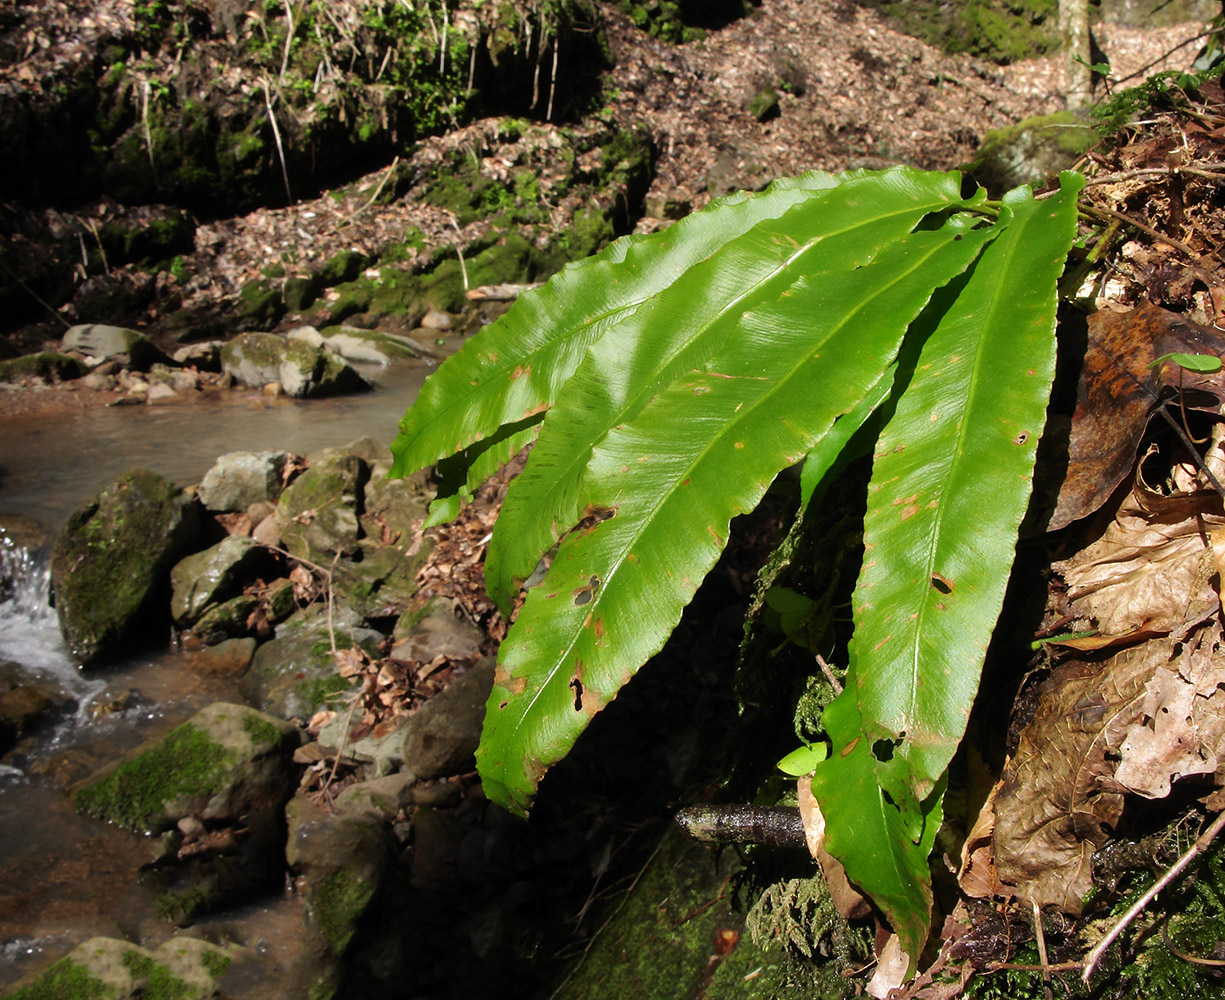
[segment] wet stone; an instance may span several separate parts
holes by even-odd
[[[176,622],[182,625],[193,623],[209,607],[229,597],[248,578],[258,571],[259,564],[267,560],[267,550],[243,535],[230,535],[210,548],[186,557],[175,565],[171,572],[171,613]]]
[[[164,590],[171,566],[195,543],[199,533],[198,507],[170,481],[148,470],[134,470],[106,488],[71,516],[54,549],[51,562],[52,586],[66,644],[78,662],[85,665],[115,653],[143,624],[165,618]]]
[[[241,511],[256,503],[276,502],[282,488],[282,478],[287,458],[284,451],[263,451],[259,452],[232,452],[220,456],[204,476],[198,491],[199,500],[209,511]]]

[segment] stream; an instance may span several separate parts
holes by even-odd
[[[256,391],[234,390],[217,399],[159,407],[121,406],[30,416],[6,421],[0,436],[0,524],[19,525],[22,531],[0,532],[0,681],[5,670],[58,690],[68,701],[57,717],[0,759],[0,970],[0,990],[94,935],[121,937],[154,947],[172,935],[173,927],[154,912],[153,894],[137,887],[135,872],[149,860],[151,843],[74,813],[64,789],[147,738],[157,738],[212,700],[239,700],[235,680],[202,672],[189,654],[154,648],[98,670],[81,671],[68,659],[54,611],[48,604],[48,545],[73,511],[110,482],[134,467],[150,468],[185,486],[198,482],[220,454],[241,450],[283,450],[299,454],[345,445],[366,435],[389,443],[404,412],[432,367],[422,362],[401,362],[362,372],[379,386],[369,394],[308,401],[265,397]],[[302,927],[298,904],[289,898],[262,901],[244,913],[228,913],[212,934],[240,939],[265,955],[291,948]]]

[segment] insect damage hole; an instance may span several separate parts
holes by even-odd
[[[574,692],[574,710],[577,712],[582,711],[582,706],[583,686],[581,680],[576,676],[569,681],[569,686]]]
[[[590,602],[594,596],[600,585],[600,580],[598,576],[592,574],[587,585],[574,591],[574,597],[573,602],[575,606],[582,606]]]
[[[953,582],[942,575],[938,573],[933,573],[931,577],[931,585],[942,594],[947,594],[951,593],[954,587]]]

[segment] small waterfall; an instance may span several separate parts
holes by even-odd
[[[46,547],[31,551],[17,542],[0,525],[0,663],[15,666],[18,672],[56,684],[83,703],[100,688],[100,682],[85,680],[69,656],[60,633],[57,616],[50,604],[50,558]]]

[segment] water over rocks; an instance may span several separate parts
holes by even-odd
[[[145,878],[164,917],[184,926],[278,888],[289,873],[303,908],[304,945],[280,972],[304,995],[328,996],[342,980],[346,950],[393,868],[406,864],[416,809],[453,809],[465,798],[457,777],[470,774],[493,669],[488,633],[456,616],[451,600],[417,595],[416,573],[432,550],[421,531],[431,494],[425,479],[387,480],[390,454],[384,445],[365,440],[305,457],[276,452],[232,453],[220,457],[197,487],[184,490],[151,473],[136,469],[97,495],[72,518],[56,546],[54,585],[65,637],[80,663],[97,663],[153,621],[160,637],[173,621],[178,642],[200,668],[237,675],[253,707],[216,702],[161,738],[148,742],[72,788],[73,803],[86,815],[156,837]],[[26,711],[0,715],[0,735],[44,717],[59,704],[49,696]],[[113,982],[76,952],[44,975],[84,974]],[[262,525],[275,527],[275,546],[258,541]],[[17,699],[0,684],[0,709]],[[121,946],[91,941],[100,956]],[[28,702],[37,692],[27,684],[19,696]],[[212,979],[197,995],[213,995]]]

